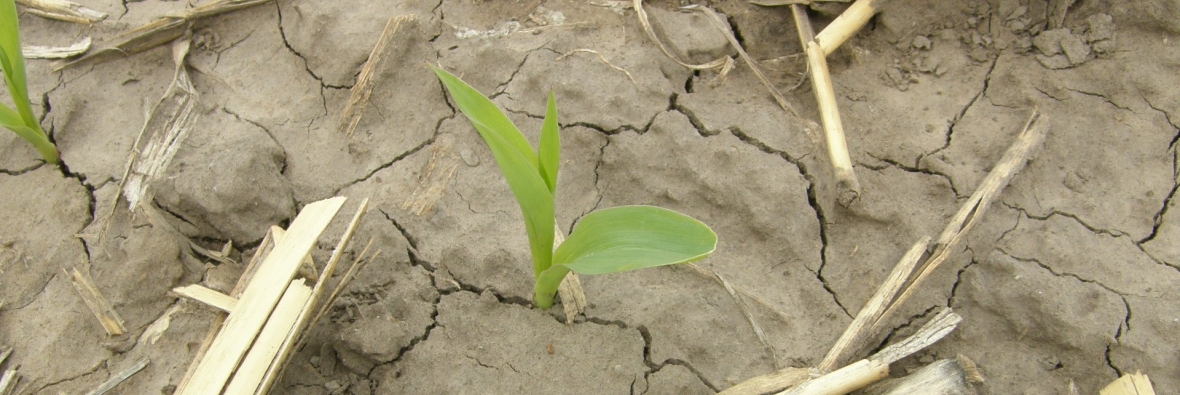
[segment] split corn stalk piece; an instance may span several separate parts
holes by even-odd
[[[414,21],[415,17],[411,15],[397,15],[389,19],[360,73],[355,84],[350,90],[350,99],[346,104],[341,117],[340,129],[348,136],[353,135],[369,102],[375,82],[374,77],[386,58],[386,50],[391,40],[399,31],[404,22]]]
[[[368,199],[362,201],[322,273],[305,273],[295,268],[295,273],[305,278],[292,280],[269,315],[257,337],[249,347],[240,364],[235,367],[225,389],[225,394],[266,394],[276,382],[294,351],[306,340],[306,330],[314,325],[324,314],[335,298],[362,265],[355,262],[327,299],[323,299],[327,282],[331,277],[367,209]],[[263,275],[264,266],[257,262],[266,262],[297,232],[293,223],[291,232],[285,232],[275,226],[271,228],[234,291],[235,296],[247,284],[240,300],[197,285],[192,285],[175,289],[174,293],[193,298],[223,309],[233,314],[240,312],[248,291],[257,283],[251,279]],[[198,368],[210,358],[209,351],[218,339],[233,335],[221,330],[221,319],[215,319],[210,333],[178,389],[177,393],[186,393],[194,386],[206,384],[195,380]],[[317,278],[313,287],[305,286],[305,280]],[[356,259],[359,263],[368,250],[367,246]],[[300,261],[300,266],[310,259],[305,255]],[[230,327],[228,321],[224,328]]]
[[[182,37],[188,28],[190,22],[270,2],[274,0],[220,0],[187,9],[181,12],[161,16],[146,24],[122,33],[110,43],[104,45],[99,49],[80,58],[55,68],[59,70],[70,67],[96,64],[125,57],[149,50]]]
[[[1155,395],[1154,390],[1148,377],[1140,372],[1132,374],[1126,374],[1121,377],[1099,391],[1099,395]]]
[[[954,330],[961,321],[961,317],[948,308],[943,310],[921,328],[918,332],[899,343],[887,347],[871,357],[853,363],[830,373],[810,379],[788,390],[777,393],[781,395],[843,395],[859,389],[888,376],[890,364],[925,348],[940,340]]]
[[[915,292],[924,280],[953,253],[959,250],[965,236],[983,217],[994,201],[1017,173],[1024,168],[1029,159],[1042,144],[1049,129],[1049,119],[1034,110],[1017,138],[952,219],[934,244],[934,250],[925,260],[921,259],[930,240],[929,236],[922,238],[897,263],[890,275],[841,336],[819,366],[821,371],[827,371],[837,366],[849,353],[858,351],[868,344],[884,321]]]
[[[245,268],[234,288],[228,296],[234,300],[233,304],[236,308],[237,301],[257,270],[260,262],[275,248],[277,234],[283,230],[277,226],[271,226],[250,261]],[[180,383],[174,393],[184,393],[196,368],[217,335],[230,310],[225,310],[214,315],[210,323],[209,329]],[[178,289],[172,290],[179,294]]]
[[[1051,126],[1049,118],[1034,109],[1017,138],[956,214],[944,230],[936,240],[931,256],[921,264],[918,274],[903,289],[900,295],[892,302],[884,315],[888,316],[907,300],[923,281],[953,253],[958,250],[968,232],[975,227],[1011,180],[1021,171],[1043,143]]]
[[[76,56],[86,52],[91,47],[91,39],[86,37],[75,44],[65,47],[31,46],[22,46],[22,54],[27,59],[61,59]]]
[[[0,395],[9,395],[13,393],[20,376],[15,369],[7,369],[0,376]]]
[[[973,375],[978,378],[978,373],[973,367],[962,365],[962,360],[950,359],[943,359],[934,362],[905,377],[881,382],[870,386],[860,393],[867,395],[966,395],[975,393],[970,384],[973,380]]]
[[[90,24],[104,20],[108,15],[104,13],[87,8],[79,4],[68,1],[60,0],[15,0],[16,3],[25,6],[28,13],[46,18],[82,24]]]
[[[848,353],[858,351],[866,345],[870,337],[922,282],[926,276],[948,258],[950,253],[957,251],[965,236],[978,222],[1001,192],[1034,154],[1043,142],[1050,127],[1048,118],[1034,110],[1021,132],[1013,143],[950,222],[936,243],[934,251],[927,259],[922,260],[930,240],[929,236],[922,238],[902,257],[885,282],[861,310],[822,362],[816,373],[829,371],[839,364]],[[752,378],[721,393],[728,395],[752,395],[775,391],[797,384],[799,380],[794,368],[788,368],[771,374]],[[870,371],[872,366],[856,368],[863,374]],[[915,269],[920,273],[915,276]]]
[[[264,327],[240,366],[235,372],[225,391],[225,395],[244,394],[253,394],[262,382],[273,361],[282,351],[282,346],[288,334],[296,330],[300,311],[307,303],[312,296],[312,288],[307,286],[302,279],[295,279],[290,283]]]
[[[199,96],[184,66],[192,44],[188,38],[173,41],[172,52],[175,69],[172,82],[164,95],[144,114],[144,123],[134,142],[126,163],[117,193],[112,199],[108,213],[103,219],[97,238],[101,240],[118,207],[118,199],[122,196],[128,201],[128,211],[135,213],[138,208],[148,208],[149,216],[154,214],[149,206],[140,206],[145,202],[151,202],[154,197],[152,184],[162,176],[191,131],[200,113],[195,109]],[[163,220],[152,222],[162,224]],[[145,142],[144,136],[150,136]]]
[[[149,357],[142,357],[130,366],[117,373],[94,389],[86,393],[86,395],[101,395],[105,394],[147,366],[150,361]]]
[[[109,336],[114,337],[121,336],[127,332],[123,320],[115,310],[109,301],[97,288],[89,274],[89,266],[80,271],[76,268],[66,273],[71,283],[79,293],[87,306],[97,318]]]
[[[308,204],[293,221],[284,238],[276,244],[275,248],[262,262],[240,298],[234,311],[229,314],[221,330],[199,362],[188,382],[197,383],[185,387],[181,395],[193,395],[198,394],[215,395],[220,394],[291,282],[300,264],[314,246],[318,238],[344,203],[345,198],[337,197]]]
[[[323,312],[330,305],[340,290],[347,285],[351,277],[347,276],[338,283],[336,288],[328,299],[322,299],[328,282],[337,269],[338,264],[368,207],[367,197],[361,203],[325,266],[322,274],[311,290],[309,297],[295,309],[298,314],[283,338],[274,357],[267,361],[263,377],[259,385],[242,389],[250,391],[241,393],[246,394],[252,393],[265,394],[276,384],[294,351],[305,339],[303,335],[307,329],[316,323]],[[349,274],[354,274],[350,269]]]

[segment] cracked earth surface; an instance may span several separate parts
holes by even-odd
[[[968,238],[967,243],[891,321],[887,341],[910,333],[943,305],[965,316],[960,329],[940,344],[900,363],[894,374],[960,353],[976,361],[985,377],[979,393],[1067,393],[1071,380],[1089,394],[1122,373],[1144,371],[1162,394],[1180,389],[1180,306],[1180,227],[1177,223],[1180,51],[1176,50],[1180,13],[1172,6],[1094,1],[1072,5],[1062,25],[1097,49],[1081,63],[1053,70],[1033,40],[1047,30],[1049,2],[1037,0],[894,1],[828,60],[863,198],[850,208],[836,205],[825,151],[776,105],[744,63],[721,79],[714,71],[688,71],[665,57],[640,29],[633,11],[564,0],[500,2],[414,0],[383,4],[348,1],[281,0],[196,23],[188,68],[200,96],[201,116],[158,189],[154,204],[186,238],[212,249],[233,240],[235,258],[248,259],[269,225],[287,223],[304,204],[336,195],[373,199],[359,232],[383,252],[347,290],[290,365],[279,394],[495,393],[708,394],[783,366],[815,366],[908,247],[921,236],[937,234],[1008,146],[1034,106],[1054,122],[1044,146]],[[62,168],[41,164],[33,150],[9,132],[0,136],[0,344],[16,348],[9,361],[30,381],[27,393],[83,393],[146,355],[153,363],[120,387],[126,393],[167,393],[180,379],[213,313],[166,291],[196,281],[218,289],[232,283],[242,268],[206,262],[146,219],[118,210],[102,240],[96,237],[143,119],[143,102],[159,99],[173,77],[169,50],[162,48],[109,63],[57,72],[46,61],[29,61],[30,96],[63,156]],[[517,207],[482,141],[450,103],[426,64],[444,66],[490,96],[535,143],[546,93],[552,89],[560,106],[563,148],[556,220],[567,233],[586,212],[626,204],[653,204],[685,212],[709,224],[719,234],[719,250],[701,264],[766,302],[749,304],[774,351],[762,346],[732,298],[713,280],[676,266],[582,279],[591,306],[569,326],[555,312],[532,309],[527,244]],[[727,16],[732,30],[805,117],[818,119],[809,83],[791,91],[805,71],[788,10],[720,0],[706,3]],[[25,44],[66,45],[85,35],[102,39],[188,4],[174,1],[80,0],[112,17],[89,28],[20,15]],[[679,52],[696,63],[735,53],[701,14],[676,12],[671,2],[654,1],[648,10]],[[341,110],[388,17],[415,16],[391,42],[369,104],[353,136],[339,130]],[[132,333],[125,339],[106,339],[62,271],[85,264]],[[1113,39],[1093,39],[1104,14],[1112,16]],[[820,7],[811,11],[817,29],[829,22],[838,10]],[[313,255],[322,263],[336,241],[323,239]],[[325,234],[338,236],[346,221],[339,217]],[[164,322],[168,329],[156,338],[147,328]]]

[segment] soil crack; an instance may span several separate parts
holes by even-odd
[[[402,160],[412,155],[433,144],[436,140],[439,134],[439,129],[443,121],[453,118],[453,114],[452,116],[440,119],[436,125],[434,134],[429,139],[418,145],[396,156],[388,162],[382,164],[378,166],[359,178],[346,183],[333,191],[332,195],[338,195],[341,191],[359,183],[367,181],[379,172],[393,166]]]
[[[338,86],[325,83],[322,77],[318,75],[310,68],[306,56],[292,47],[283,27],[283,17],[282,8],[279,2],[275,2],[277,15],[278,29],[283,45],[287,50],[299,58],[302,62],[305,70],[311,77],[317,81],[320,86],[321,105],[326,115],[328,111],[327,104],[327,98],[324,90],[330,88],[339,89],[351,89],[353,86]]]
[[[808,183],[807,190],[807,201],[815,213],[819,228],[819,235],[821,243],[820,256],[820,263],[817,269],[813,271],[805,266],[807,270],[812,272],[831,296],[836,305],[849,317],[853,317],[849,310],[843,305],[834,289],[830,285],[823,275],[823,271],[826,266],[826,253],[829,243],[827,235],[828,230],[826,217],[823,207],[818,201],[816,177],[809,171],[806,165],[800,159],[792,158],[788,153],[770,147],[766,144],[744,133],[738,128],[729,128],[729,132],[743,142],[753,146],[765,153],[778,156],[787,162],[795,166]]]
[[[1121,106],[1113,101],[1106,95],[1101,93],[1095,92],[1091,92],[1083,90],[1071,88],[1064,88],[1067,90],[1086,96],[1098,98],[1116,108],[1120,110],[1127,111],[1137,115],[1134,110],[1129,107],[1125,106]]]
[[[996,56],[992,61],[984,77],[983,85],[978,93],[964,106],[960,110],[949,123],[947,128],[945,141],[943,146],[930,152],[919,155],[917,159],[917,163],[921,163],[922,159],[926,157],[937,153],[947,148],[951,145],[955,129],[966,114],[981,98],[985,97],[990,84],[990,80],[1001,56]]]
[[[1153,215],[1153,226],[1149,235],[1135,243],[1138,246],[1142,249],[1143,244],[1155,239],[1162,224],[1165,216],[1168,211],[1172,201],[1180,185],[1174,182],[1174,185],[1164,200],[1161,209]]]
[[[916,166],[909,166],[891,159],[878,157],[872,153],[868,153],[869,156],[876,160],[889,165],[887,166],[874,166],[863,164],[857,164],[859,166],[879,172],[890,166],[906,172],[940,177],[946,180],[957,200],[966,197],[959,192],[950,176],[946,174],[923,168]]]
[[[74,376],[64,378],[60,380],[49,383],[27,392],[30,393],[40,393],[45,389],[57,385],[77,380],[97,373],[101,370],[106,371],[108,377],[110,374],[108,366],[109,359],[100,361],[97,363],[87,371]]]
[[[1001,247],[997,247],[996,250],[1008,257],[1019,262],[1032,263],[1044,270],[1057,277],[1067,278],[1071,278],[1083,283],[1095,285],[1119,297],[1123,304],[1125,309],[1125,315],[1122,321],[1116,329],[1113,338],[1115,341],[1107,345],[1105,353],[1106,364],[1121,375],[1123,370],[1118,368],[1112,363],[1111,354],[1114,346],[1117,346],[1118,342],[1131,328],[1130,322],[1132,317],[1132,312],[1130,305],[1125,295],[1111,288],[1096,280],[1087,279],[1072,273],[1059,273],[1049,266],[1034,258],[1017,257],[1005,250]]]
[[[1101,234],[1116,237],[1130,237],[1130,233],[1115,229],[1104,229],[1093,226],[1087,223],[1077,216],[1077,215],[1052,209],[1047,215],[1041,216],[1034,215],[1024,208],[1010,204],[1001,200],[1000,202],[1003,206],[1013,210],[1019,211],[1024,216],[1030,219],[1041,221],[1046,221],[1055,216],[1061,216],[1071,219],[1091,232],[1097,234]]]

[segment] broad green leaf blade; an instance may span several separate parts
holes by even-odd
[[[551,193],[555,194],[556,190],[560,156],[560,137],[555,100],[552,91],[550,91],[547,104],[545,117],[542,126],[538,150],[539,170],[540,175],[544,178]]]
[[[650,206],[624,206],[597,211],[587,215],[580,220],[568,239],[557,248],[553,258],[553,266],[562,265],[579,274],[601,274],[621,272],[644,268],[689,262],[704,258],[716,249],[717,235],[706,225],[690,217],[671,210]]]
[[[478,103],[475,110],[465,105],[460,105],[460,109],[471,119],[474,127],[488,145],[494,156],[499,167],[522,210],[533,261],[534,277],[539,276],[544,270],[549,268],[553,252],[554,227],[554,207],[553,196],[545,182],[539,174],[536,167],[536,157],[520,134],[510,123],[491,123],[503,127],[513,127],[510,131],[496,129],[488,124],[477,120],[487,118],[486,113],[494,113],[506,121],[507,119],[490,101],[458,79],[436,68],[439,76],[457,102]],[[523,152],[502,136],[515,134],[525,145],[528,152]],[[482,112],[486,116],[474,117],[468,111]],[[461,101],[458,97],[466,95]]]
[[[26,126],[18,113],[5,105],[0,104],[0,126],[9,129],[28,142],[38,150],[44,160],[50,163],[56,163],[58,155],[56,148],[48,139],[46,135],[39,129],[34,129]]]
[[[472,123],[485,125],[489,131],[498,135],[506,142],[510,148],[516,151],[530,164],[534,172],[538,172],[537,156],[532,147],[512,122],[485,96],[458,78],[444,70],[431,67],[450,93],[460,111],[466,115]]]
[[[20,44],[18,22],[14,0],[0,0],[0,67],[2,67],[6,85],[15,106],[26,126],[33,128],[37,121],[33,115],[29,104],[23,55]]]
[[[553,306],[554,298],[563,279],[570,271],[565,265],[553,265],[536,278],[534,289],[534,303],[538,308],[547,309]]]

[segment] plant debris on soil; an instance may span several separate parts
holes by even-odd
[[[846,360],[854,362],[909,337],[948,306],[963,319],[956,330],[933,346],[890,365],[891,377],[905,376],[946,360],[973,361],[978,394],[1094,394],[1124,374],[1144,373],[1160,394],[1180,389],[1180,210],[1172,210],[1180,173],[1176,144],[1180,136],[1180,9],[1165,2],[1041,0],[878,0],[876,16],[825,59],[859,192],[854,203],[842,205],[828,154],[807,123],[821,120],[791,7],[744,0],[644,3],[654,34],[646,32],[631,1],[524,0],[251,1],[215,16],[191,11],[213,2],[75,0],[106,18],[87,24],[47,19],[19,5],[23,46],[65,47],[92,37],[95,48],[118,48],[125,31],[166,20],[161,44],[58,69],[60,60],[27,60],[29,93],[35,112],[61,152],[61,166],[43,163],[35,150],[13,133],[0,132],[0,351],[0,370],[18,393],[173,393],[219,311],[169,292],[193,283],[228,295],[272,225],[286,227],[306,204],[336,196],[349,197],[344,213],[371,199],[355,234],[383,252],[358,272],[295,352],[273,393],[305,395],[435,393],[712,394],[781,368],[816,368],[915,241],[938,235],[1005,154],[1034,109],[1053,120],[1041,148],[919,289],[878,324],[882,334]],[[486,146],[453,106],[427,65],[446,68],[492,99],[524,131],[539,131],[549,90],[562,110],[562,159],[555,217],[564,234],[593,209],[635,204],[663,206],[699,219],[718,233],[718,250],[693,268],[675,266],[582,279],[587,308],[568,325],[560,309],[533,309],[528,244],[517,207]],[[189,42],[182,64],[191,98],[186,134],[136,210],[119,198],[130,158],[155,103],[169,97],[178,71],[169,39]],[[741,56],[707,13],[679,9],[690,2],[717,12],[734,39],[784,97],[780,104],[744,60],[721,69],[682,66]],[[126,333],[110,335],[73,285],[73,269],[84,272]],[[325,264],[349,219],[337,217],[310,252],[317,265]],[[818,33],[849,4],[819,1],[801,7]],[[353,243],[342,259],[355,259],[365,243]],[[650,38],[658,34],[674,61]]]

